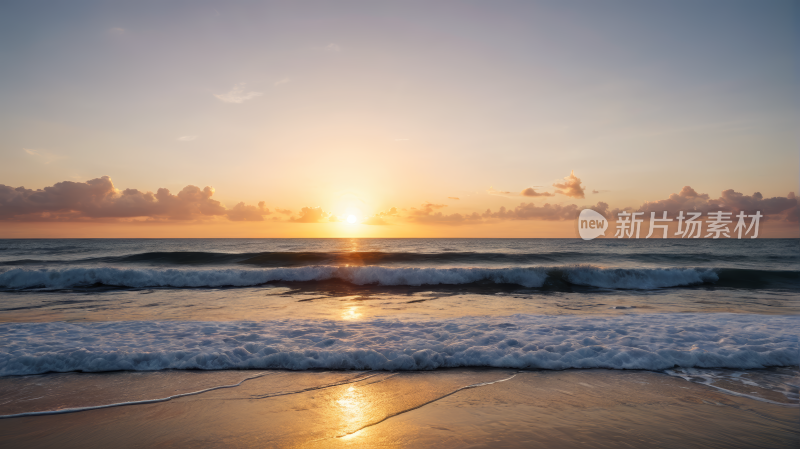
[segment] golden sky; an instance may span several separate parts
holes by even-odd
[[[729,1],[724,9],[712,2],[642,2],[630,1],[469,2],[422,2],[162,3],[54,2],[47,7],[24,3],[0,6],[0,228],[1,237],[575,237],[575,212],[589,206],[609,214],[625,209],[677,211],[682,206],[705,210],[769,210],[764,235],[798,237],[796,194],[800,178],[798,126],[798,5],[794,1]]]

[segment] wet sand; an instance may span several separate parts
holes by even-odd
[[[250,371],[65,374],[0,378],[0,415],[164,398],[220,386],[241,384],[160,402],[114,407],[63,414],[0,419],[0,439],[5,447],[420,447],[551,447],[788,448],[800,445],[800,408],[780,396],[755,395],[773,403],[742,397],[666,374],[641,371],[578,370],[558,371],[524,371],[485,369],[455,369],[424,372],[318,372]]]

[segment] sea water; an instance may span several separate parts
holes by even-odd
[[[704,382],[716,375],[759,383],[797,403],[798,330],[800,326],[800,242],[796,239],[729,240],[395,239],[150,239],[96,240],[0,240],[0,377],[76,372],[243,369],[416,371],[460,367],[489,367],[528,370],[558,370],[592,368],[651,370]]]

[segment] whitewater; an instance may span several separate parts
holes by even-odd
[[[0,240],[0,377],[71,372],[259,369],[412,371],[462,367],[556,370],[595,368],[662,371],[676,369],[752,369],[799,366],[798,345],[800,276],[797,240],[719,241],[592,241],[517,239],[460,240],[456,239],[295,239],[193,240]]]
[[[9,323],[1,325],[0,376],[76,371],[95,372],[127,370],[142,371],[172,369],[250,369],[423,370],[458,367],[486,367],[559,370],[577,368],[664,370],[674,368],[720,368],[743,369],[798,365],[798,332],[800,317],[723,314],[644,314],[613,317],[551,316],[521,315],[415,322],[376,320],[354,322],[294,320],[263,322],[244,321],[212,322],[137,321],[97,323]]]

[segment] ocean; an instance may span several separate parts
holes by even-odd
[[[682,379],[731,395],[794,408],[798,403],[800,280],[800,242],[796,239],[729,240],[411,239],[91,239],[83,240],[0,240],[0,413],[4,418],[87,410],[116,404],[109,397],[46,403],[32,385],[46,383],[51,396],[77,373],[170,374],[210,372],[241,377],[181,390],[187,394],[227,387],[265,373],[326,373],[330,376],[382,376],[416,372],[443,373],[462,368],[505,370],[512,373],[582,370],[639,370]],[[125,403],[169,400],[144,387]],[[338,385],[339,377],[320,380],[320,385]]]

